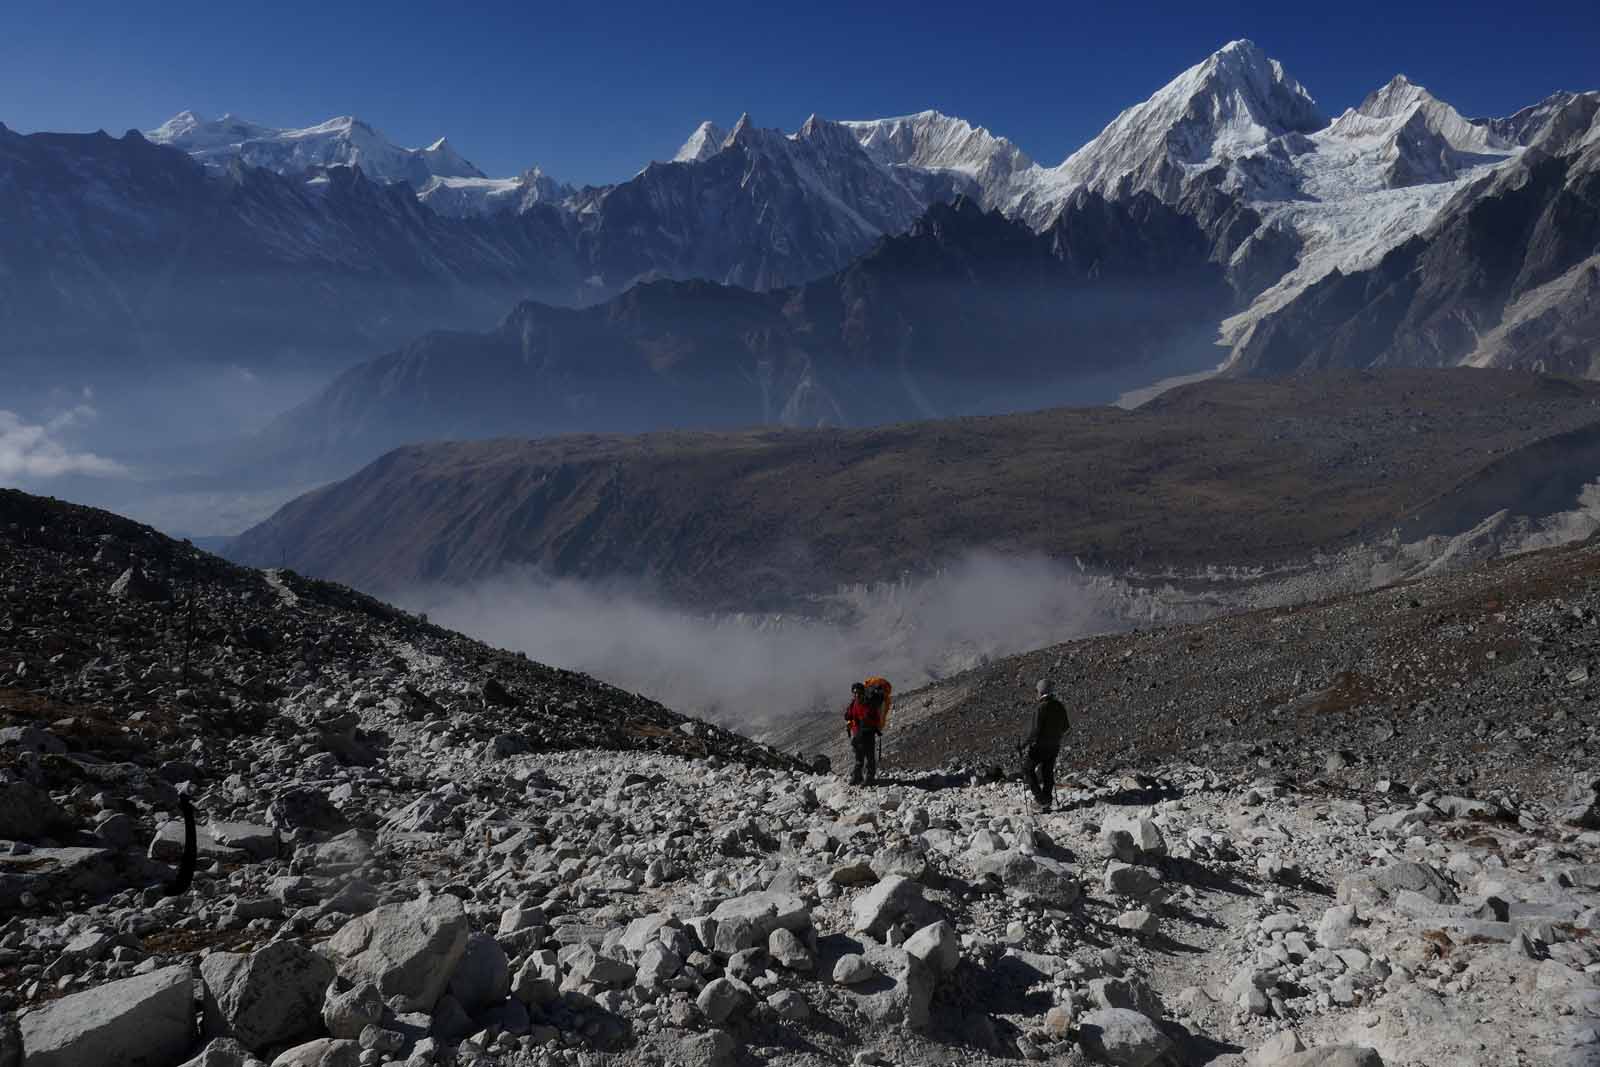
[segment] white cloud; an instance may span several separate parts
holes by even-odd
[[[31,422],[12,411],[0,410],[0,478],[15,480],[52,478],[70,474],[111,476],[127,474],[126,468],[114,461],[90,452],[73,450],[63,438],[74,427],[93,420],[96,415],[95,409],[87,404],[79,404],[40,423]]]

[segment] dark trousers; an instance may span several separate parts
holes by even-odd
[[[869,727],[860,727],[851,739],[851,745],[855,759],[854,770],[851,777],[851,782],[859,782],[863,780],[863,767],[865,766],[865,781],[870,782],[875,778],[877,757],[876,750],[876,741],[879,732]]]
[[[1023,752],[1022,771],[1024,782],[1040,803],[1044,805],[1050,804],[1053,797],[1055,781],[1055,767],[1059,750],[1030,747]]]

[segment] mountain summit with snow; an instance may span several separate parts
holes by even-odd
[[[962,197],[1039,232],[1079,239],[1060,219],[1138,205],[1118,240],[1096,245],[1097,254],[1151,248],[1151,231],[1174,232],[1149,206],[1192,220],[1208,246],[1204,256],[1224,272],[1234,302],[1194,333],[1216,337],[1234,366],[1277,366],[1294,357],[1286,340],[1269,351],[1251,340],[1257,326],[1320,284],[1374,269],[1385,257],[1427,236],[1452,205],[1493,195],[1500,175],[1545,180],[1532,164],[1556,153],[1549,130],[1564,131],[1562,144],[1589,137],[1590,94],[1562,93],[1502,118],[1470,118],[1401,74],[1329,122],[1307,88],[1254,43],[1236,39],[1114,117],[1097,136],[1055,165],[1042,165],[1005,137],[959,117],[931,110],[896,117],[838,122],[813,115],[793,131],[761,127],[744,114],[731,126],[702,120],[669,161],[653,162],[618,184],[573,188],[534,168],[510,177],[488,177],[441,138],[422,148],[400,147],[367,123],[347,116],[302,129],[273,128],[230,115],[214,120],[183,111],[132,146],[73,141],[82,173],[111,173],[125,155],[164,175],[186,170],[185,183],[223,201],[221,226],[265,236],[247,204],[227,199],[229,184],[252,183],[292,203],[293,216],[319,219],[313,246],[337,231],[346,245],[385,249],[384,262],[408,265],[419,249],[450,248],[440,278],[499,278],[541,263],[538,293],[559,303],[590,304],[649,280],[710,281],[765,291],[810,283],[844,269],[886,239],[909,232],[931,209]],[[116,204],[74,186],[49,169],[47,139],[18,139],[0,127],[0,137],[20,154],[0,160],[0,180],[23,191],[0,205],[0,262],[20,262],[61,244],[59,223],[37,205],[71,211],[83,234],[121,225],[119,240],[177,245],[178,217],[148,184],[117,181]],[[115,256],[91,251],[73,268],[82,270],[80,301],[120,307]],[[24,301],[0,302],[0,332],[11,324],[30,336],[71,335],[71,329]],[[1561,298],[1575,307],[1590,284],[1581,273]],[[241,322],[276,313],[266,303],[237,312]],[[209,176],[161,146],[181,151],[205,164]],[[1478,325],[1491,330],[1498,321],[1486,303]],[[1451,209],[1462,233],[1476,232],[1462,211]],[[1336,321],[1342,302],[1314,321]],[[357,280],[366,263],[340,268]],[[375,199],[367,185],[392,186]],[[421,245],[407,227],[427,230]]]
[[[1287,134],[1315,132],[1328,124],[1310,94],[1250,40],[1235,40],[1176,78],[1147,100],[1121,113],[1104,131],[1056,168],[1049,184],[1064,188],[1082,188],[1114,198],[1149,190],[1168,202],[1178,199],[1192,177]]]
[[[282,174],[302,173],[316,167],[358,165],[368,177],[381,182],[409,182],[419,191],[434,177],[483,179],[487,176],[453,149],[443,136],[422,150],[400,147],[368,123],[349,116],[337,117],[317,125],[299,129],[270,127],[228,114],[212,121],[186,109],[145,135],[150,141],[183,150],[209,166],[223,168],[233,159]]]

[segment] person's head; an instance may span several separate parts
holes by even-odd
[[[1036,692],[1038,697],[1042,699],[1054,695],[1053,683],[1048,678],[1041,678],[1036,685]]]
[[[852,696],[858,700],[864,697],[865,693],[865,686],[860,681],[852,684],[851,688]]]

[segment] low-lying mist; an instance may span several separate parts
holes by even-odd
[[[428,613],[431,620],[499,646],[523,651],[537,661],[588,673],[684,712],[747,729],[770,727],[791,714],[849,700],[849,683],[875,673],[885,675],[902,691],[1000,656],[1124,626],[1129,615],[1113,593],[1060,562],[979,552],[930,575],[893,584],[842,589],[823,604],[826,618],[760,615],[698,616],[638,593],[521,572],[463,588],[418,588],[396,599],[407,608]]]

